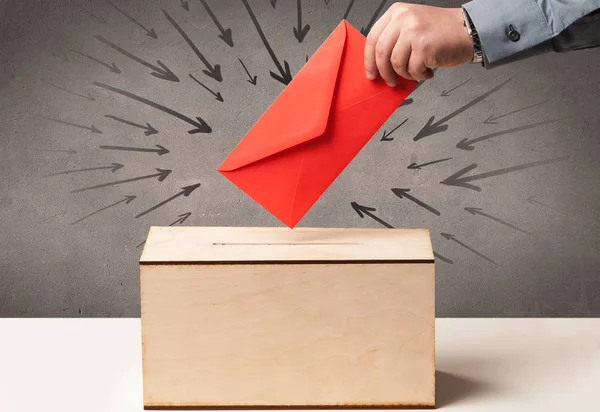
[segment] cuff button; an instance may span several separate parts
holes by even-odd
[[[511,40],[513,42],[517,42],[520,38],[520,33],[516,30],[512,24],[508,26],[507,35],[510,41]]]

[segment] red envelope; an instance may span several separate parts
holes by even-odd
[[[380,78],[372,82],[366,78],[364,67],[364,50],[366,38],[347,21],[343,20],[258,120],[219,167],[218,171],[290,228],[294,227],[415,87],[417,82],[399,78],[397,87],[391,88]]]

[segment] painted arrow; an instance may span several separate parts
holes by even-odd
[[[416,169],[420,170],[423,167],[431,165],[438,163],[444,162],[445,161],[453,159],[451,158],[444,158],[446,159],[442,159],[429,162],[425,163],[419,165],[415,163],[412,163],[406,168],[411,169]]]
[[[356,211],[360,218],[364,218],[364,216],[368,216],[372,219],[384,226],[388,228],[394,228],[392,226],[378,217],[373,214],[376,210],[375,208],[360,205],[355,202],[351,202],[352,208]]]
[[[273,50],[269,44],[267,39],[261,28],[259,23],[249,5],[247,0],[241,0],[249,14],[262,41],[270,56],[277,68],[280,74],[274,73],[272,70],[270,73],[271,77],[276,80],[279,81],[285,85],[289,84],[292,79],[292,77],[288,62],[284,60],[282,65],[277,58]]]
[[[559,158],[551,159],[533,162],[524,164],[501,169],[489,172],[464,177],[464,175],[477,167],[476,162],[460,170],[440,183],[445,185],[463,187],[477,191],[481,191],[480,187],[467,183],[473,181],[480,180],[526,169],[558,162],[568,159],[570,157],[567,156]]]
[[[401,103],[399,107],[402,107],[413,103],[413,99],[411,98],[407,98],[409,99],[406,99]],[[411,92],[410,95],[411,95],[426,81],[424,80],[420,81],[419,81],[415,87]],[[432,71],[434,73],[439,69],[437,68],[433,68]]]
[[[244,69],[249,78],[248,82],[254,85],[258,84],[257,83],[257,76],[252,76],[241,59],[238,58]]]
[[[105,115],[105,117],[115,120],[119,122],[145,130],[144,133],[147,136],[158,133],[159,132],[148,123],[146,123],[146,126],[142,125],[122,119],[118,117],[110,115]]]
[[[232,32],[230,28],[224,29],[223,27],[208,5],[205,0],[200,0],[200,1],[215,24],[221,33],[218,37],[220,38],[231,47],[234,47],[232,36]]]
[[[59,58],[65,62],[69,62],[70,61],[67,56],[61,53],[56,52],[52,52],[52,55],[58,58]]]
[[[84,53],[78,51],[73,49],[71,49],[72,52],[85,57],[91,60],[108,68],[111,72],[119,74],[121,73],[120,69],[118,68],[114,62],[113,61],[112,65],[106,63],[96,58]]]
[[[179,82],[179,78],[166,66],[159,60],[157,60],[157,64],[161,67],[157,67],[130,53],[123,49],[117,45],[105,39],[101,36],[93,36],[98,40],[104,44],[135,61],[153,70],[152,75],[158,78],[169,81],[175,82]]]
[[[111,170],[113,173],[118,170],[124,167],[124,165],[117,163],[112,163],[111,165],[107,166],[89,168],[75,169],[64,171],[54,173],[45,175],[44,177],[49,177],[74,173],[78,173],[82,172],[102,170]]]
[[[126,17],[135,24],[139,26],[141,28],[146,32],[145,34],[150,37],[155,39],[159,39],[154,29],[153,28],[149,29],[148,29],[132,17],[128,15],[125,11],[122,10],[110,1],[107,1],[109,4]]]
[[[157,168],[158,173],[156,173],[149,175],[127,179],[98,185],[93,186],[79,189],[71,191],[71,193],[77,193],[89,190],[97,189],[112,186],[118,185],[141,180],[154,178],[158,177],[158,181],[161,182],[165,180],[172,171],[171,170],[159,169]]]
[[[328,4],[329,4],[331,0],[324,0],[325,5],[328,6]]]
[[[481,253],[470,247],[464,243],[456,239],[454,235],[446,233],[441,233],[442,236],[448,240],[450,240],[458,244],[463,247],[482,258],[492,263],[497,266],[499,266],[499,264],[494,261]]]
[[[421,201],[413,196],[408,194],[411,189],[391,188],[392,192],[401,199],[405,198],[411,201],[421,207],[425,209],[438,216],[442,215],[439,211]]]
[[[417,141],[428,136],[447,130],[448,125],[445,123],[477,104],[497,91],[510,81],[514,76],[499,85],[451,113],[434,123],[435,116],[430,117],[426,124],[414,138],[413,140]]]
[[[51,83],[44,80],[41,81],[52,87],[68,93],[85,99],[89,101],[95,101],[96,99],[91,96],[91,94],[84,95],[70,91],[70,90],[57,86]]]
[[[269,0],[272,7],[275,8],[276,6],[276,1],[278,0]]]
[[[125,196],[125,198],[121,200],[104,207],[85,216],[76,221],[71,223],[71,225],[74,225],[88,218],[108,209],[113,207],[122,203],[128,204],[132,202],[136,197],[137,196],[133,196],[129,195],[130,196]]]
[[[482,212],[482,208],[466,207],[465,210],[469,213],[474,216],[476,215],[480,215],[489,219],[497,222],[503,225],[518,231],[527,234],[531,234],[528,232],[518,227],[508,223],[500,219],[486,213]]]
[[[556,212],[561,214],[565,214],[565,213],[544,203],[540,201],[535,199],[535,196],[530,196],[532,197],[527,198],[527,202],[534,205],[540,205],[545,207]]]
[[[547,99],[547,100],[540,102],[534,104],[517,110],[515,110],[499,116],[490,115],[484,122],[484,123],[489,124],[497,124],[497,120],[522,111],[541,105],[551,100],[552,99]]]
[[[86,126],[57,119],[44,116],[40,116],[43,118],[57,123],[66,125],[74,127],[91,131],[92,133],[101,134],[102,134],[102,131],[98,129],[93,125],[90,127]]]
[[[186,11],[190,11],[189,4],[189,2],[188,1],[180,0],[181,5]]]
[[[197,121],[193,120],[190,118],[164,106],[149,100],[126,91],[102,83],[94,82],[93,84],[97,86],[125,96],[155,108],[180,119],[196,127],[188,132],[189,134],[202,133],[213,133],[211,128],[201,117],[196,117]]]
[[[443,92],[441,94],[442,97],[445,97],[450,96],[450,93],[455,90],[467,83],[472,79],[469,79],[455,87],[448,90],[443,90]]]
[[[175,221],[170,224],[169,225],[169,226],[173,226],[176,224],[182,224],[191,214],[191,212],[189,212],[182,214],[178,215],[179,218]],[[145,244],[145,241],[142,241],[141,243],[136,246],[138,248]]]
[[[464,139],[459,142],[456,147],[462,150],[466,150],[471,151],[475,149],[474,144],[497,137],[502,136],[521,131],[530,129],[558,121],[559,120],[549,120],[514,128],[508,129],[501,131],[485,135],[478,138],[472,139]]]
[[[77,153],[76,151],[70,148],[67,150],[46,149],[45,149],[30,148],[26,150],[39,151],[47,152],[66,153],[71,155]]]
[[[224,102],[224,100],[220,92],[215,93],[215,92],[202,83],[192,75],[190,74],[189,76],[197,83],[212,94],[213,95],[215,96],[216,100],[221,101],[219,102]]]
[[[135,216],[136,219],[147,214],[153,211],[171,201],[181,196],[185,196],[186,197],[190,195],[194,190],[201,186],[201,184],[197,184],[183,187],[181,191],[173,196],[156,205],[145,211]]]
[[[349,14],[355,1],[356,0],[350,0],[350,1],[347,7],[343,17],[342,19],[345,20],[347,20]]]
[[[169,153],[169,150],[160,145],[155,146],[159,149],[147,148],[124,147],[120,146],[107,146],[103,145],[98,147],[105,150],[111,150],[132,151],[141,152],[156,153],[160,156]]]
[[[370,31],[375,23],[379,14],[380,14],[384,6],[385,6],[386,0],[382,0],[380,4],[377,8],[367,26],[366,27],[362,27],[360,31],[364,36],[367,36]]]
[[[409,119],[405,119],[405,120],[393,129],[391,130],[389,134],[385,134],[388,132],[385,130],[384,131],[383,136],[381,139],[381,141],[391,141],[394,139],[388,137],[396,130],[404,124]]]
[[[394,227],[373,214],[376,210],[375,208],[360,205],[355,202],[351,202],[352,208],[356,211],[360,218],[364,218],[364,216],[368,216],[377,222],[384,226],[388,228],[392,228]],[[453,261],[435,252],[433,252],[434,258],[437,258],[449,264],[453,264]]]
[[[297,0],[297,27],[294,27],[293,30],[295,36],[299,43],[302,43],[306,35],[310,29],[310,25],[302,26],[302,7],[301,0]]]
[[[223,81],[220,65],[217,64],[213,66],[210,63],[200,51],[185,32],[165,10],[161,9],[163,13],[167,19],[174,27],[184,39],[204,65],[208,68],[202,71],[203,73],[219,82]]]

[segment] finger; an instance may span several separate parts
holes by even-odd
[[[372,28],[367,37],[365,48],[365,54],[364,58],[366,75],[369,80],[374,80],[377,76],[377,68],[375,54],[375,48],[380,35],[388,24],[390,20],[390,16],[389,13],[385,13],[375,24]]]
[[[394,87],[397,83],[397,74],[395,71],[391,61],[392,53],[399,41],[400,33],[400,27],[396,24],[388,24],[380,36],[377,42],[375,56],[376,54],[376,62],[379,73],[389,86]]]
[[[425,64],[424,56],[413,52],[410,56],[407,67],[408,74],[415,80],[425,80],[430,79],[433,73],[432,70],[428,68]]]
[[[393,49],[391,58],[392,66],[395,72],[398,75],[408,80],[414,80],[408,72],[408,64],[412,50],[409,42],[402,39],[401,35]]]

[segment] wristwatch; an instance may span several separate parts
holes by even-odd
[[[465,27],[473,42],[474,50],[473,58],[472,59],[472,63],[483,63],[483,53],[480,40],[476,29],[471,19],[466,10],[462,7],[463,18],[463,22]]]

